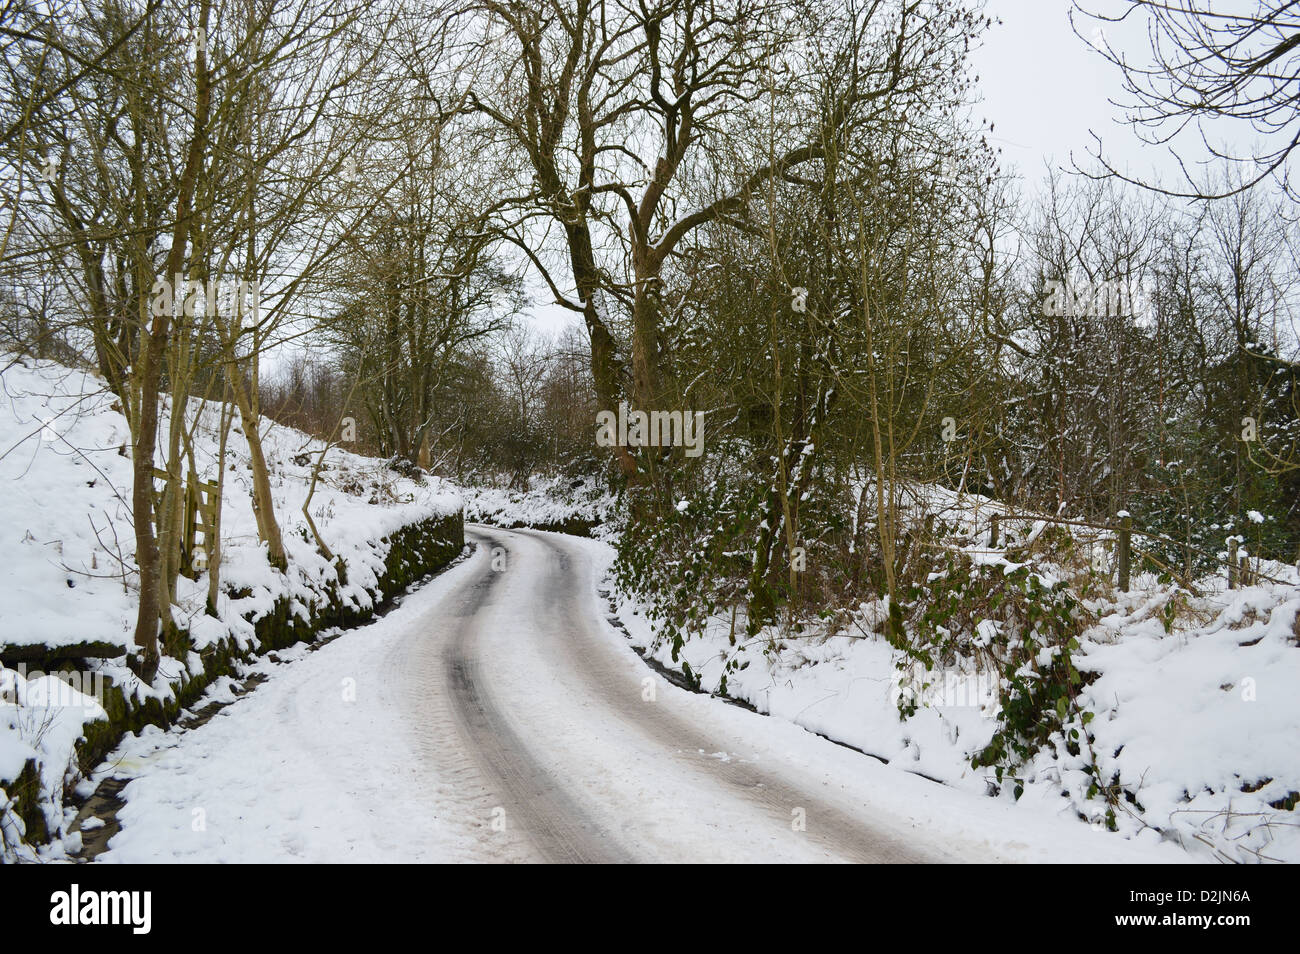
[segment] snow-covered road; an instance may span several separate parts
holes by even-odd
[[[676,688],[652,673],[604,619],[595,587],[612,554],[604,544],[559,535],[474,527],[466,532],[477,545],[474,555],[410,596],[385,618],[281,665],[265,663],[270,680],[196,730],[148,735],[126,743],[112,773],[130,777],[121,825],[102,861],[969,861],[1046,860],[1107,862],[1184,860],[1182,852],[1168,845],[1138,846],[1077,822],[962,793],[879,763],[786,723]]]

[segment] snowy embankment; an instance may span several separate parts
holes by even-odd
[[[202,680],[216,657],[239,658],[258,649],[259,623],[281,611],[288,627],[309,632],[321,614],[362,619],[381,601],[393,540],[414,526],[432,527],[458,513],[462,503],[449,486],[436,481],[417,484],[386,469],[384,463],[331,448],[311,500],[310,513],[324,541],[347,569],[344,575],[319,552],[302,513],[313,465],[323,445],[300,432],[263,420],[261,427],[275,505],[289,565],[283,573],[272,568],[252,514],[250,453],[237,415],[229,434],[225,465],[220,582],[214,617],[207,612],[208,572],[179,577],[171,614],[189,640],[182,658],[164,658],[152,686],[143,683],[125,666],[133,632],[138,585],[131,514],[130,430],[116,398],[95,375],[45,362],[4,355],[0,357],[0,477],[7,491],[0,512],[0,563],[8,569],[0,586],[4,610],[0,638],[0,846],[11,856],[32,851],[26,843],[50,840],[47,854],[76,848],[59,842],[69,815],[62,802],[81,777],[77,742],[112,709],[116,689],[129,712],[165,712],[176,707],[178,693]],[[221,408],[194,399],[188,408],[196,472],[204,480],[217,479]],[[25,790],[27,812],[14,810]],[[66,668],[57,678],[38,669]],[[34,820],[46,836],[26,830]],[[167,404],[160,430],[167,435]]]
[[[1174,841],[1199,860],[1300,862],[1300,691],[1300,582],[1295,567],[1268,563],[1261,572],[1277,580],[1230,591],[1224,575],[1196,580],[1195,593],[1140,573],[1126,594],[1092,576],[1092,589],[1079,594],[1083,626],[1072,660],[1084,678],[1076,699],[1101,779],[1115,779],[1122,796],[1111,810],[1092,787],[1084,753],[1069,754],[1065,745],[1045,746],[1017,770],[1018,799],[1013,784],[998,785],[992,768],[972,767],[972,759],[988,745],[997,728],[999,688],[1007,686],[1002,674],[967,665],[924,667],[910,662],[883,635],[889,615],[886,601],[861,604],[841,618],[833,636],[822,626],[797,632],[775,625],[747,638],[743,619],[715,618],[684,642],[675,661],[670,640],[656,638],[644,606],[625,597],[616,608],[637,648],[673,671],[687,671],[703,690],[719,692],[889,762],[891,766],[973,792],[993,794],[1029,810],[1073,817],[1139,842]],[[972,530],[1003,508],[984,498],[960,500],[935,489],[923,503],[962,540],[972,562],[1007,574],[1016,567]],[[1004,522],[1019,548],[1045,533],[1042,522]],[[1034,566],[1044,574],[1066,577],[1065,569],[1035,554]],[[1103,562],[1104,545],[1094,538],[1078,549]]]
[[[244,674],[268,680],[241,698],[217,684],[205,695],[205,702],[234,703],[193,732],[150,728],[125,739],[109,760],[115,775],[128,780],[115,820],[121,827],[95,861],[105,863],[390,863],[467,862],[497,858],[503,836],[492,831],[488,811],[477,805],[463,778],[442,777],[426,753],[443,742],[411,716],[404,680],[412,674],[405,654],[429,636],[431,615],[442,620],[438,605],[467,572],[464,562],[402,599],[400,608],[323,646],[297,646],[256,659]]]
[[[619,512],[617,499],[608,489],[603,481],[594,478],[536,477],[527,492],[484,486],[459,488],[465,502],[465,520],[509,528],[528,527],[606,538],[615,530]]]

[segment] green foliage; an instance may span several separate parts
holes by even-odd
[[[1193,400],[1163,421],[1142,484],[1129,505],[1140,527],[1180,543],[1155,540],[1143,545],[1167,565],[1199,573],[1220,571],[1221,565],[1212,555],[1225,548],[1225,537],[1239,534],[1253,555],[1290,561],[1300,538],[1300,515],[1295,504],[1300,495],[1300,470],[1269,469],[1268,450],[1283,456],[1300,439],[1300,421],[1296,413],[1296,382],[1294,373],[1276,373],[1266,361],[1250,356],[1229,358],[1206,371],[1211,387],[1202,400]],[[1256,420],[1256,441],[1243,441],[1243,416]],[[1245,407],[1230,397],[1235,386],[1257,396]],[[1265,518],[1255,523],[1248,515],[1253,511]],[[1239,386],[1237,377],[1244,376],[1246,383]]]
[[[907,596],[912,604],[913,626],[905,647],[910,655],[931,668],[937,663],[951,665],[961,662],[1002,662],[1012,653],[1031,647],[1064,643],[1079,633],[1078,602],[1063,581],[1052,582],[1031,569],[1031,563],[1012,563],[1015,553],[1007,554],[1010,559],[977,564],[968,553],[958,552],[944,555],[925,584],[911,587]]]
[[[750,528],[756,523],[760,504],[757,492],[746,495],[719,479],[702,493],[692,498],[684,509],[671,509],[658,519],[631,521],[620,539],[614,570],[616,583],[623,592],[644,598],[657,645],[669,640],[674,663],[691,631],[702,627],[709,616],[727,609],[742,593],[752,556],[748,548],[751,540]]]
[[[1010,552],[1004,561],[976,563],[968,553],[954,552],[940,557],[926,583],[912,586],[907,593],[911,623],[904,637],[889,636],[910,662],[923,664],[927,671],[940,667],[997,673],[1000,705],[995,730],[988,744],[971,758],[972,768],[992,768],[999,785],[1014,779],[1018,798],[1021,787],[1015,773],[1041,749],[1058,744],[1074,756],[1091,747],[1086,728],[1095,714],[1079,705],[1078,693],[1085,680],[1073,660],[1085,621],[1078,600],[1065,581],[1054,580],[1035,569],[1030,557]],[[914,695],[905,692],[899,699],[900,719],[915,715],[917,704]]]

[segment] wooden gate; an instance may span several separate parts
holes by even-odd
[[[206,554],[210,551],[213,537],[217,527],[217,509],[220,505],[216,483],[197,479],[197,475],[191,474],[184,486],[182,529],[180,537],[181,561],[181,573],[195,580],[205,567]],[[163,492],[155,489],[154,494],[155,514],[160,510],[163,502]],[[165,483],[169,478],[167,471],[154,468],[154,478]],[[202,545],[198,546],[201,533]]]

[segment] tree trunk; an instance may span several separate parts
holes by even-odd
[[[268,558],[273,567],[283,570],[288,566],[281,533],[275,515],[268,469],[260,438],[260,421],[248,390],[238,372],[237,366],[232,363],[228,375],[248,447],[253,480],[252,504],[260,539],[268,545]]]
[[[171,314],[165,311],[149,322],[148,282],[140,281],[138,286],[141,327],[149,329],[141,348],[137,382],[139,424],[133,445],[133,477],[132,500],[137,562],[140,570],[140,598],[134,635],[138,655],[137,672],[145,682],[152,683],[159,663],[158,640],[159,621],[170,619],[170,606],[160,606],[161,559],[153,523],[153,470],[157,439],[160,379],[163,356],[170,337]],[[194,126],[178,191],[176,225],[163,273],[166,281],[174,281],[184,266],[196,187],[206,145],[210,93],[205,52],[201,45],[196,51],[196,104]],[[199,12],[199,29],[206,32],[211,6],[204,0]]]

